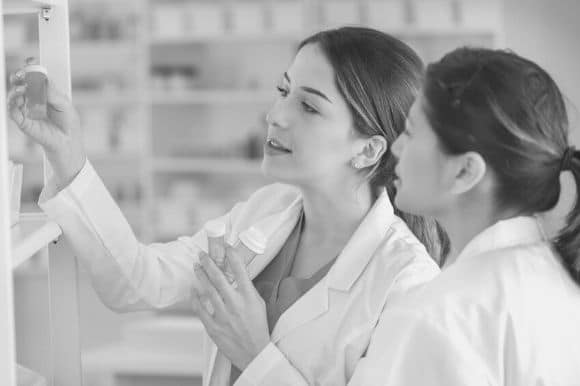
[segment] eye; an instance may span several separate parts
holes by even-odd
[[[276,88],[280,95],[284,97],[286,97],[288,95],[289,91],[281,86],[277,86]]]
[[[302,106],[304,110],[305,111],[309,113],[318,113],[318,111],[308,104],[304,102],[302,102]]]

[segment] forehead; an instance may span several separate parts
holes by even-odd
[[[318,89],[326,93],[334,95],[338,93],[335,83],[335,73],[333,68],[321,49],[317,44],[307,44],[298,51],[288,71],[291,81],[299,86],[306,86]]]

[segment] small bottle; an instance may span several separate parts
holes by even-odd
[[[266,237],[260,230],[254,227],[250,227],[250,228],[240,233],[238,242],[232,247],[232,253],[240,257],[246,267],[247,267],[256,256],[264,253],[266,246]],[[229,265],[227,265],[225,273],[229,281],[235,286],[234,280],[234,276]]]
[[[226,227],[223,221],[212,220],[205,224],[204,229],[207,235],[208,241],[208,251],[209,255],[213,258],[217,266],[225,273],[225,239]]]
[[[24,68],[26,89],[25,95],[27,116],[31,119],[38,120],[45,119],[47,116],[47,88],[48,84],[47,75],[47,70],[43,67],[37,64],[27,64]]]

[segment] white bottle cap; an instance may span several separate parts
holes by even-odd
[[[205,230],[208,237],[212,237],[213,238],[218,237],[222,237],[225,235],[226,231],[226,225],[224,221],[218,220],[209,220],[204,226],[204,230]]]
[[[39,72],[44,74],[47,75],[47,69],[40,65],[34,64],[28,64],[30,65],[25,65],[23,69],[24,69],[25,72]]]
[[[242,243],[248,248],[257,254],[263,254],[265,250],[266,246],[266,237],[261,231],[254,227],[250,227],[250,228],[240,233],[239,238]]]

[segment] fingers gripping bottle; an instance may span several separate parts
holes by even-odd
[[[208,240],[208,252],[210,256],[221,270],[225,273],[225,240],[226,226],[224,221],[208,221],[204,227],[206,232]]]
[[[45,119],[47,116],[47,91],[48,85],[47,74],[47,70],[43,67],[37,64],[28,64],[23,67],[24,75],[24,80],[26,84],[26,90],[25,95],[27,116],[31,119],[38,120]]]
[[[265,253],[266,243],[266,237],[260,230],[255,227],[250,227],[250,228],[240,233],[238,241],[233,247],[232,252],[241,259],[245,267],[258,255]],[[226,275],[231,282],[234,283],[234,276],[229,265],[226,265]]]

